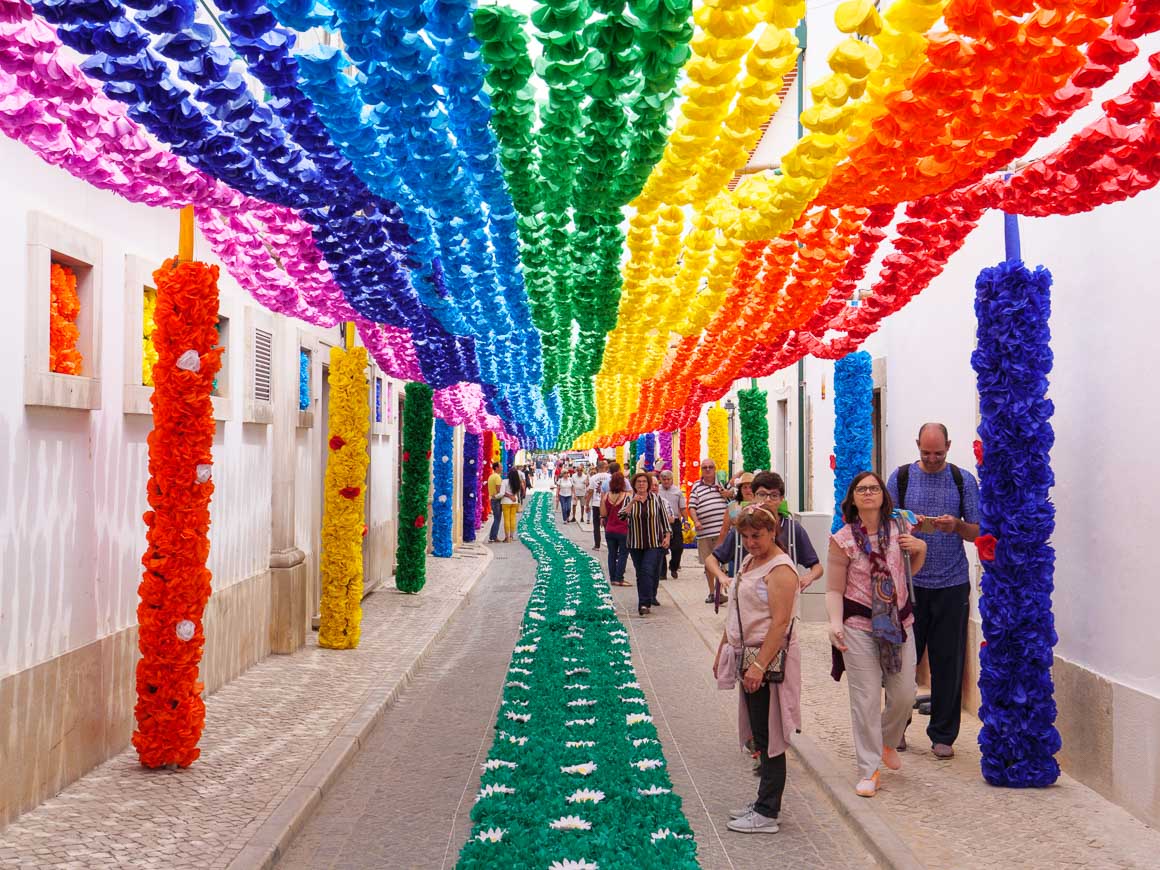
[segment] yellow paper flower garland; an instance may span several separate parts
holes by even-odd
[[[329,382],[330,386],[329,419],[329,458],[327,462],[321,557],[322,591],[320,610],[319,646],[333,649],[352,649],[358,646],[363,584],[362,540],[364,532],[365,481],[368,466],[367,437],[370,410],[366,375],[367,351],[362,346],[345,350],[336,347],[331,350]]]
[[[713,461],[719,471],[728,471],[728,413],[716,404],[707,410],[708,424],[708,455]]]

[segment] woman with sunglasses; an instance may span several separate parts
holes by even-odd
[[[786,779],[786,753],[791,735],[800,727],[800,649],[791,627],[799,588],[798,574],[789,556],[776,544],[780,521],[774,506],[754,504],[740,510],[735,528],[741,536],[748,554],[738,573],[725,628],[714,663],[714,672],[720,688],[732,688],[740,676],[739,737],[743,747],[753,746],[758,753],[760,781],[756,800],[732,813],[728,829],[744,833],[776,833]]]
[[[859,775],[856,794],[872,798],[878,790],[881,763],[895,771],[902,766],[896,747],[901,740],[915,697],[915,645],[911,629],[914,621],[904,565],[904,554],[909,555],[912,573],[920,568],[926,556],[926,543],[910,534],[910,525],[898,519],[898,531],[893,531],[893,505],[885,484],[877,474],[865,470],[854,477],[840,508],[845,524],[832,535],[828,555],[826,603],[834,662],[832,674],[839,681],[844,670],[848,675],[853,735]],[[886,706],[883,710],[882,689],[886,688]]]

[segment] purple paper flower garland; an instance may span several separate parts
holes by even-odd
[[[985,641],[980,654],[981,730],[979,736],[983,777],[991,784],[1013,787],[1042,787],[1055,783],[1061,770],[1054,756],[1061,748],[1052,683],[1053,648],[1057,641],[1052,610],[1054,551],[1048,542],[1054,528],[1054,507],[1048,499],[1054,480],[1049,454],[1055,438],[1050,421],[1054,408],[1046,394],[1052,363],[1049,328],[1051,275],[1042,266],[1031,272],[1016,258],[981,271],[976,283],[977,348],[970,359],[977,374],[981,416],[980,510],[981,518],[980,554],[984,565],[979,605]]]

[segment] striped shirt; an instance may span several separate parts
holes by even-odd
[[[717,537],[721,531],[729,504],[727,497],[716,487],[707,485],[698,479],[693,485],[690,491],[689,506],[696,515],[696,538]]]
[[[661,499],[654,493],[649,493],[645,501],[640,502],[633,498],[626,499],[620,510],[620,516],[628,523],[627,543],[628,549],[646,549],[663,547],[663,538],[670,533],[670,523],[667,512]]]

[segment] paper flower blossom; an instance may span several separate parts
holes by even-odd
[[[520,766],[516,763],[499,759],[489,759],[480,766],[486,771],[491,771],[503,768],[508,769],[514,769]]]
[[[505,687],[510,688],[518,688],[526,690],[530,690],[530,686],[522,682],[518,681],[509,681],[505,683]]]
[[[516,646],[514,651],[518,653],[531,653],[537,651],[537,646],[533,644],[528,645]]]
[[[558,615],[567,617],[571,617],[576,615],[576,610],[572,608],[565,608],[558,611]]]
[[[653,843],[666,839],[672,838],[675,839],[689,839],[692,835],[681,835],[677,834],[670,829],[666,828],[652,833],[650,835]]]
[[[576,699],[566,703],[568,707],[588,707],[597,705],[597,701],[592,699]]]
[[[664,763],[662,759],[643,759],[636,762],[632,762],[631,765],[642,771],[656,769],[662,767]]]
[[[596,762],[586,762],[579,764],[560,767],[561,772],[567,774],[575,774],[587,776],[593,773],[597,768]]]
[[[582,740],[580,741],[566,741],[565,744],[568,748],[588,748],[595,747],[596,743],[593,741]]]
[[[497,843],[503,840],[503,836],[508,832],[504,829],[495,828],[491,828],[477,834],[475,839],[481,842],[492,843]]]
[[[654,796],[671,793],[671,789],[653,785],[646,789],[637,788],[637,792],[643,796]]]
[[[566,676],[571,677],[580,674],[585,674],[590,673],[590,669],[583,667],[578,668],[574,668],[566,670],[565,673]]]
[[[630,740],[635,748],[638,748],[642,745],[655,743],[659,744],[659,741],[653,738],[639,738]]]
[[[541,613],[537,611],[529,611],[527,615],[530,618],[535,620],[542,621],[547,618]]]
[[[80,313],[80,302],[77,290],[77,280],[75,272],[70,268],[54,262],[50,269],[49,356],[49,371],[72,375],[82,375],[83,358],[77,347],[80,335],[76,322]]]
[[[651,715],[640,713],[635,713],[626,715],[626,722],[629,726],[642,723],[650,723],[654,720]]]
[[[620,690],[635,689],[640,690],[642,685],[637,681],[632,681],[623,684],[617,687]]]
[[[589,831],[592,827],[591,823],[577,816],[565,816],[552,821],[549,826],[555,830],[578,830]]]
[[[569,803],[598,803],[604,799],[605,795],[603,791],[587,789],[579,789],[565,799]]]
[[[565,726],[570,727],[580,725],[596,725],[596,718],[588,718],[586,719],[575,719],[566,721]]]
[[[532,717],[531,714],[521,714],[510,711],[506,711],[505,715],[507,719],[524,723],[530,721]]]
[[[586,684],[569,684],[564,687],[565,690],[575,691],[579,691],[586,690],[591,688],[591,686]]]
[[[549,866],[549,870],[599,870],[599,865],[595,862],[591,862],[584,860],[576,860],[566,859],[562,861],[555,861]]]
[[[621,697],[620,700],[624,703],[647,705],[647,700],[642,697],[637,697]]]
[[[476,798],[477,803],[481,800],[492,796],[498,794],[508,795],[517,793],[515,789],[504,785],[494,784],[489,784],[481,789]]]

